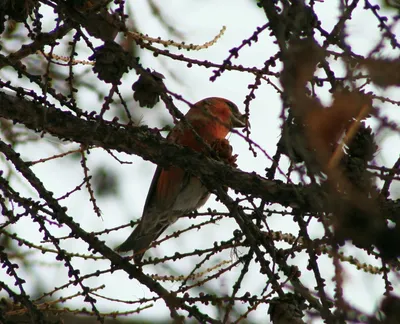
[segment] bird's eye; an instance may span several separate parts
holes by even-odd
[[[238,107],[232,102],[227,100],[226,103],[230,108],[232,112],[237,113],[239,112]]]

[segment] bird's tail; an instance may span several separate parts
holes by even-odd
[[[131,234],[122,244],[118,246],[115,250],[119,252],[123,252],[134,251],[134,260],[136,264],[140,262],[146,250],[148,249],[152,242],[156,240],[162,232],[166,229],[167,225],[165,224],[159,224],[153,227],[150,231],[143,228],[143,222],[140,222]]]

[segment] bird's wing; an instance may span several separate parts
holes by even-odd
[[[190,176],[185,171],[178,167],[171,166],[166,169],[165,168],[157,167],[147,196],[143,212],[143,216],[144,218],[149,211],[154,209],[165,210],[172,207],[181,191],[185,188],[190,180]],[[193,149],[198,150],[199,143],[191,130],[186,130],[183,124],[178,123],[171,131],[166,138],[171,142],[190,147]]]
[[[157,239],[158,237],[172,221],[175,218],[179,216],[173,211],[168,212],[174,203],[179,192],[181,185],[179,182],[178,186],[172,186],[173,182],[169,179],[170,175],[166,171],[159,167],[157,167],[150,186],[143,211],[142,217],[138,225],[131,234],[116,250],[122,252],[133,250],[135,251],[135,262],[138,263],[141,259],[145,251],[153,241]],[[162,197],[158,192],[160,192],[159,187],[168,194],[166,197]]]
[[[182,169],[172,166],[167,169],[164,169],[158,166],[152,180],[143,210],[143,217],[153,208],[164,210],[172,206],[184,184],[185,173]],[[170,142],[179,144],[183,136],[183,126],[179,122],[171,131],[168,135],[167,138]]]
[[[161,169],[158,165],[157,168],[153,176],[153,177],[148,193],[145,203],[143,211],[143,215],[144,215],[146,210],[148,210],[153,203],[152,202],[154,199],[155,194],[158,180],[162,171],[162,167]]]
[[[165,210],[171,207],[174,203],[177,197],[187,181],[187,177],[184,171],[180,168],[171,166],[167,170],[160,167],[157,167],[156,171],[153,178],[145,203],[143,213],[143,217],[145,217],[146,213],[151,209]]]

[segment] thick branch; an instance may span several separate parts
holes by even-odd
[[[144,160],[149,160],[161,166],[177,165],[189,170],[194,174],[212,179],[217,179],[230,187],[243,193],[262,198],[271,203],[278,203],[284,206],[293,205],[293,201],[302,206],[306,204],[304,189],[297,190],[295,186],[284,184],[280,182],[267,180],[253,173],[247,173],[188,149],[169,143],[158,134],[146,127],[125,126],[114,122],[109,122],[102,120],[88,120],[77,117],[70,113],[51,107],[45,107],[37,103],[0,92],[0,117],[24,124],[28,128],[38,132],[46,132],[61,139],[69,140],[91,146],[95,146],[141,156]]]
[[[254,173],[247,173],[188,149],[169,143],[158,134],[146,127],[125,126],[118,123],[95,119],[90,120],[74,116],[72,113],[63,111],[53,107],[44,106],[40,104],[0,92],[0,117],[24,124],[27,128],[40,132],[46,132],[58,138],[80,143],[90,146],[94,146],[140,156],[144,159],[165,167],[172,165],[176,165],[188,170],[193,174],[202,178],[208,178],[207,182],[216,182],[216,189],[221,183],[243,194],[250,195],[254,198],[261,198],[270,203],[276,203],[286,207],[297,207],[309,212],[321,211],[324,207],[323,191],[318,185],[302,186],[283,183],[279,181],[270,181]],[[383,207],[391,215],[400,215],[394,210],[400,210],[400,203],[395,201],[388,201]]]

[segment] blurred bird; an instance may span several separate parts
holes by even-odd
[[[155,239],[156,240],[167,227],[175,222],[178,218],[199,208],[206,202],[210,195],[207,189],[197,177],[192,176],[179,167],[172,166],[168,168],[157,167],[149,190],[140,222],[133,232],[116,250],[120,252],[124,252],[133,250],[135,263],[140,263],[144,253]],[[210,152],[205,148],[209,145],[215,149],[228,146],[231,150],[230,144],[225,138],[232,128],[246,126],[245,116],[241,114],[235,104],[223,98],[213,97],[198,101],[188,112],[185,116],[187,122],[191,127],[181,121],[173,128],[166,139],[180,145],[189,147],[197,151]],[[228,161],[232,161],[231,151],[224,154]],[[193,130],[199,135],[196,135]]]

